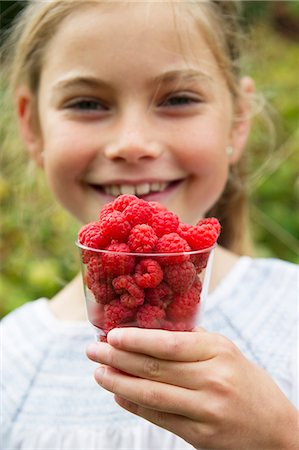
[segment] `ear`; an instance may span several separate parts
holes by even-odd
[[[233,154],[230,157],[230,161],[232,165],[237,162],[241,156],[245,147],[249,134],[251,126],[251,107],[250,96],[254,93],[255,89],[253,80],[249,77],[245,77],[240,80],[240,88],[241,94],[240,98],[237,103],[236,107],[234,124],[233,124],[231,136],[231,145],[234,150]]]
[[[16,94],[16,108],[20,131],[23,140],[31,156],[39,167],[43,167],[43,160],[42,155],[43,145],[38,123],[38,118],[36,101],[33,95],[27,86],[20,86]]]

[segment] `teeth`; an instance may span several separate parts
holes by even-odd
[[[135,195],[135,186],[131,185],[120,185],[119,187],[121,194],[131,195]]]
[[[106,194],[111,195],[116,197],[122,194],[131,195],[129,194],[138,195],[145,195],[151,192],[160,192],[165,190],[169,183],[165,182],[154,182],[152,183],[144,183],[137,185],[128,185],[124,184],[120,185],[103,185],[103,189]]]
[[[103,185],[103,189],[106,194],[111,195],[112,195],[111,190],[111,186],[105,185]]]
[[[159,183],[160,185],[160,190],[159,188],[160,192],[164,190],[165,190],[168,185],[169,184],[165,182],[161,182]]]
[[[150,187],[151,191],[155,192],[159,192],[160,190],[160,184],[162,183],[157,182],[153,182],[155,183],[151,183]]]
[[[151,187],[149,183],[145,183],[143,184],[137,185],[136,188],[137,195],[143,195],[147,194],[151,191]]]
[[[117,196],[121,194],[120,187],[121,186],[116,185],[112,185],[111,188],[111,193],[113,196]]]

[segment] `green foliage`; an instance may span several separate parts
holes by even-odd
[[[299,159],[298,144],[299,140],[298,129],[299,108],[298,101],[298,71],[299,49],[298,44],[282,37],[272,30],[268,22],[258,20],[253,27],[249,41],[252,51],[248,52],[244,62],[246,70],[256,81],[257,91],[263,91],[276,112],[274,116],[275,122],[276,142],[275,149],[271,148],[266,122],[257,126],[251,138],[249,147],[250,163],[253,173],[250,184],[252,230],[257,246],[257,255],[278,257],[299,263],[299,226],[298,203],[299,180],[298,175]],[[43,174],[37,172],[28,161],[13,124],[11,108],[2,109],[2,120],[0,132],[1,152],[0,198],[2,214],[0,220],[1,236],[0,317],[27,301],[42,296],[52,297],[59,290],[79,271],[79,258],[74,243],[79,225],[55,204],[44,183]],[[262,14],[262,9],[268,9],[267,2],[248,2],[254,10],[248,11],[251,17]],[[2,81],[0,88],[1,104],[6,105],[6,89]]]
[[[299,165],[299,134],[298,121],[299,117],[298,88],[298,71],[299,49],[298,43],[283,37],[272,30],[270,25],[260,21],[253,28],[250,41],[252,51],[245,65],[256,82],[257,89],[263,92],[271,107],[270,112],[274,124],[275,144],[273,149],[267,140],[267,136],[262,126],[254,131],[250,144],[250,151],[252,155],[252,162],[253,176],[250,183],[252,231],[256,243],[257,253],[262,256],[277,257],[297,263],[299,262],[299,217],[298,213],[299,187],[298,169]]]

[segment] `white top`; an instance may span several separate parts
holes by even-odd
[[[88,360],[85,354],[86,345],[94,339],[92,328],[86,322],[67,322],[57,320],[51,313],[46,299],[40,299],[26,304],[4,318],[1,323],[2,351],[1,401],[4,421],[2,419],[0,448],[4,450],[92,450],[96,449],[105,450],[184,450],[193,448],[180,438],[122,409],[114,402],[113,395],[97,385],[92,376],[96,365]],[[208,331],[216,331],[230,338],[248,358],[266,369],[291,401],[298,406],[297,365],[298,361],[299,271],[296,265],[277,260],[242,257],[224,280],[208,298],[204,312],[203,325]]]

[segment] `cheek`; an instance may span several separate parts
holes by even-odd
[[[44,153],[45,151],[45,160],[48,165],[49,171],[54,175],[65,177],[78,177],[84,172],[92,161],[96,154],[95,141],[91,142],[91,137],[89,133],[78,132],[78,129],[70,127],[62,127],[53,134],[49,133],[48,139],[46,135]]]
[[[222,120],[217,116],[207,114],[207,116],[193,121],[189,123],[188,128],[178,127],[173,134],[173,142],[175,142],[176,151],[180,164],[188,170],[198,172],[209,173],[223,164],[227,164],[228,160],[225,150],[228,144],[230,131],[229,121]]]
[[[193,145],[185,146],[184,152],[181,152],[180,158],[180,162],[187,172],[199,176],[209,177],[215,175],[227,172],[228,166],[228,160],[223,143],[218,142],[214,139],[209,141],[203,138],[197,140]]]

